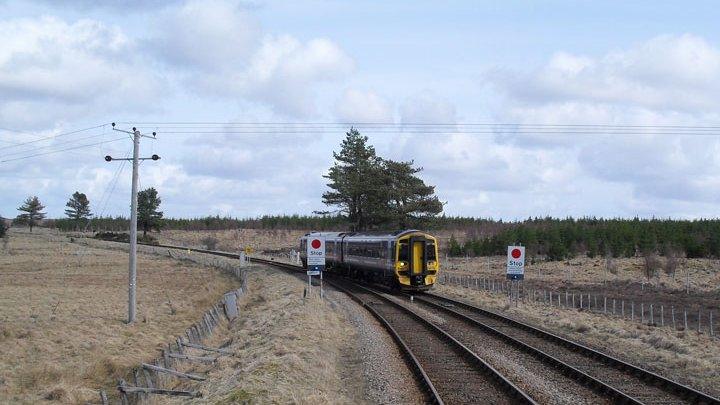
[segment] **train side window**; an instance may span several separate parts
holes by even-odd
[[[400,242],[399,249],[399,255],[398,260],[401,261],[409,262],[409,246],[408,242]]]

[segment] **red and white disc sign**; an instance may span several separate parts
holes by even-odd
[[[522,277],[524,274],[525,252],[525,246],[508,246],[507,255],[507,276],[518,276]]]

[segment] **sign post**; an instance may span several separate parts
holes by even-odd
[[[507,258],[506,275],[507,279],[511,280],[511,292],[510,296],[511,302],[514,297],[517,303],[519,292],[519,286],[518,281],[523,280],[524,278],[525,254],[525,246],[508,246],[507,253]]]
[[[322,273],[325,267],[326,262],[325,259],[325,237],[310,237],[307,242],[307,270],[309,289],[313,285],[311,280],[313,275],[320,275],[320,294],[322,299],[323,294],[322,283]]]

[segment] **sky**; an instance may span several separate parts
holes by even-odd
[[[321,203],[328,169],[351,122],[366,135],[381,157],[414,161],[445,205],[444,214],[514,220],[538,216],[715,218],[720,209],[720,26],[715,2],[599,1],[394,1],[280,1],[0,0],[0,215],[13,218],[25,197],[38,195],[50,217],[62,217],[66,201],[74,191],[86,192],[97,215],[128,215],[131,171],[122,161],[104,162],[103,156],[129,157],[133,144],[126,134],[111,130],[110,122],[127,131],[136,126],[144,133],[157,132],[156,139],[142,138],[140,156],[161,155],[161,159],[140,164],[140,188],[158,188],[166,217],[194,217],[217,214],[244,217],[279,214],[307,214],[328,208]],[[619,134],[613,129],[588,133],[517,130],[535,125],[620,125],[641,128]],[[236,123],[281,123],[284,133],[239,133]],[[300,123],[342,123],[331,130],[287,132]],[[448,124],[439,133],[413,133],[408,123]],[[395,124],[392,131],[374,131],[367,123]],[[467,131],[467,124],[491,124],[489,131]],[[692,127],[692,136],[667,129],[673,126]],[[663,126],[662,134],[646,126]]]

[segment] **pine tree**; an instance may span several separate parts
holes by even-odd
[[[90,203],[86,195],[77,191],[75,191],[66,204],[65,214],[73,223],[74,228],[77,230],[79,223],[83,220],[89,219],[91,216]]]
[[[159,230],[162,224],[163,212],[158,210],[161,203],[157,190],[153,188],[149,188],[138,193],[138,225],[142,227],[143,231],[143,237],[146,237],[148,231],[155,229]]]
[[[325,177],[331,182],[326,185],[332,190],[324,192],[322,198],[324,204],[339,207],[340,212],[345,213],[354,231],[364,230],[378,223],[377,213],[383,199],[381,160],[376,155],[374,147],[368,144],[368,136],[362,136],[356,129],[351,128],[342,142],[340,153],[332,152],[336,162]]]
[[[429,219],[443,211],[443,205],[434,193],[434,186],[427,186],[423,180],[416,176],[423,168],[413,168],[413,161],[405,162],[400,162],[389,160],[383,160],[383,174],[386,180],[387,202],[386,218],[388,223],[400,228],[421,227],[425,225]]]
[[[25,213],[17,215],[17,220],[19,223],[28,224],[31,233],[33,228],[37,223],[37,222],[45,218],[46,215],[47,214],[41,211],[46,207],[42,205],[37,196],[28,197],[23,204],[17,210]]]

